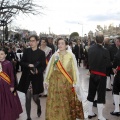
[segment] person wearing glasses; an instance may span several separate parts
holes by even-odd
[[[46,63],[45,54],[43,51],[38,48],[38,46],[39,40],[37,35],[31,35],[29,38],[29,40],[30,48],[28,48],[23,52],[23,56],[21,60],[21,65],[23,68],[23,70],[18,87],[18,90],[24,93],[25,93],[26,100],[25,107],[26,105],[27,120],[32,120],[30,115],[31,107],[31,98],[33,95],[33,99],[34,101],[37,105],[37,114],[39,118],[41,114],[41,107],[39,98],[39,94],[43,92],[43,73],[46,67]]]

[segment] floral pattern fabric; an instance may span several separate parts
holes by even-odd
[[[76,120],[76,118],[83,120],[84,120],[84,116],[82,104],[77,98],[76,94],[72,91],[73,86],[64,76],[58,69],[52,69],[51,74],[49,77],[49,81],[48,96],[46,106],[46,120]],[[72,79],[76,78],[74,76],[73,67],[74,67],[72,59],[70,55],[69,54],[63,55],[65,56],[60,55],[60,60],[62,64],[66,70],[72,78]],[[52,61],[51,63],[53,63]]]

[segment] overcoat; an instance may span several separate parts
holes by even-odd
[[[23,68],[22,74],[18,85],[18,90],[24,93],[27,93],[28,88],[30,84],[30,82],[31,82],[33,90],[33,94],[37,94],[42,93],[44,89],[43,88],[43,73],[46,67],[46,63],[45,54],[42,50],[38,49],[34,51],[30,48],[28,48],[24,51],[23,56],[21,60],[21,65]],[[34,64],[36,67],[38,71],[38,74],[33,75],[30,71],[30,67],[27,66],[30,64]]]

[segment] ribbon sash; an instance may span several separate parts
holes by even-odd
[[[120,66],[118,66],[117,68],[118,72],[120,70]]]
[[[90,72],[93,74],[99,75],[102,76],[106,76],[106,74],[101,72],[91,70]]]
[[[62,73],[68,81],[72,84],[73,84],[73,81],[71,77],[68,73],[64,68],[61,63],[60,60],[59,60],[56,65],[57,65],[58,68]]]
[[[10,85],[11,81],[10,78],[5,72],[1,71],[0,73],[0,77],[6,82]]]
[[[65,70],[60,61],[59,59],[58,62],[56,64],[58,68],[68,81],[72,84],[73,84],[73,80],[72,79],[68,72]],[[76,93],[75,92],[74,87],[72,87],[72,92]]]

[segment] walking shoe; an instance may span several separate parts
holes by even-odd
[[[98,120],[100,120],[99,118]],[[107,118],[106,120],[108,120]]]
[[[27,120],[33,120],[31,118],[27,118]]]
[[[120,112],[112,112],[109,114],[116,116],[120,116]]]
[[[113,91],[110,89],[106,88],[106,91]]]
[[[47,97],[47,93],[46,95],[43,95],[43,97]]]
[[[94,113],[94,115],[88,115],[88,118],[91,119],[94,117],[98,116]]]

